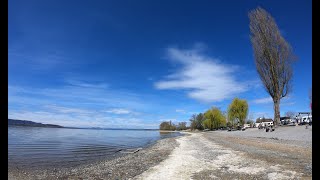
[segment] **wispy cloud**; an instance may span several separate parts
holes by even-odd
[[[252,102],[256,104],[263,104],[272,103],[273,101],[271,97],[267,97],[265,98],[261,98],[253,100]]]
[[[129,114],[133,112],[128,109],[120,108],[111,108],[113,109],[106,110],[106,112],[116,114]]]
[[[155,87],[158,89],[182,89],[187,90],[188,97],[204,102],[216,102],[233,97],[238,94],[244,92],[248,90],[248,83],[242,81],[242,82],[236,80],[238,66],[227,64],[222,63],[219,59],[215,59],[207,56],[202,53],[203,48],[197,46],[193,49],[189,49],[167,48],[167,54],[169,59],[182,65],[175,73],[170,74],[163,80],[155,83]]]
[[[149,106],[147,101],[138,95],[129,91],[119,90],[113,90],[106,88],[98,83],[91,83],[87,82],[83,86],[81,82],[77,82],[77,86],[71,86],[69,83],[62,86],[57,86],[53,88],[43,88],[15,86],[9,85],[8,88],[9,118],[13,118],[29,120],[33,120],[37,122],[50,123],[55,123],[66,126],[87,126],[116,127],[150,127],[153,123],[151,117],[146,117],[143,113]],[[159,126],[152,126],[155,128]]]
[[[175,111],[179,113],[181,113],[185,114],[187,112],[185,110],[181,109],[176,109]]]
[[[290,106],[295,105],[295,102],[285,102],[281,104],[284,106]]]
[[[16,103],[28,103],[32,104],[35,100],[37,103],[44,102],[41,104],[59,104],[56,102],[75,104],[79,106],[81,104],[94,104],[99,107],[100,106],[106,107],[107,106],[111,107],[115,105],[115,104],[120,107],[130,107],[141,108],[146,107],[146,102],[143,102],[137,94],[127,91],[121,90],[114,90],[106,88],[87,88],[88,86],[95,87],[98,85],[94,84],[89,84],[85,86],[72,86],[66,85],[53,88],[36,88],[13,86],[8,86],[9,103],[13,101]]]
[[[67,79],[65,80],[68,85],[76,86],[86,88],[100,88],[105,89],[109,87],[107,83],[90,83],[78,80],[72,79]]]
[[[269,96],[269,97],[254,99],[256,100],[252,100],[252,103],[259,104],[269,104],[273,103],[273,99]],[[282,105],[288,104],[292,104],[294,102],[287,102],[292,98],[289,96],[285,96],[287,97],[282,98],[280,101]]]
[[[106,116],[102,114],[96,113],[88,115],[82,114],[75,114],[71,117],[70,114],[61,114],[53,112],[41,111],[35,111],[29,110],[31,111],[13,111],[9,112],[9,118],[15,119],[28,120],[32,120],[36,122],[45,123],[55,124],[70,127],[87,127],[118,128],[130,127],[131,128],[158,128],[158,123],[151,122],[147,123],[143,120],[138,118],[128,117],[112,117]]]
[[[49,69],[65,67],[68,65],[75,65],[76,63],[77,62],[71,60],[71,59],[66,57],[63,53],[59,52],[59,53],[55,52],[39,53],[32,53],[20,51],[8,50],[8,57],[9,65],[25,66],[25,67],[30,68],[34,70],[49,70]],[[11,68],[14,66],[10,66]]]
[[[173,122],[178,120],[175,118],[167,118],[165,119],[159,119],[158,122],[171,122],[169,121]]]

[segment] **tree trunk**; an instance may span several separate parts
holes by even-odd
[[[280,123],[280,108],[279,103],[280,105],[280,100],[274,100],[274,119],[275,127],[279,125]]]

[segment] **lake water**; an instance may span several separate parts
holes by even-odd
[[[144,147],[153,143],[157,140],[164,138],[177,136],[181,133],[166,133],[164,134],[154,130],[108,130],[86,129],[51,128],[33,127],[8,126],[8,164],[9,168],[29,169],[68,167],[76,166],[84,163],[88,163],[109,158],[120,154],[120,150],[135,148]]]

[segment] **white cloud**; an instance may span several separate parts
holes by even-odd
[[[68,103],[77,105],[82,104],[90,104],[98,106],[104,106],[111,107],[115,104],[121,107],[132,107],[144,109],[147,108],[146,105],[147,102],[141,100],[141,98],[136,94],[129,92],[125,91],[115,90],[100,88],[89,88],[81,86],[67,86],[51,88],[34,88],[26,87],[28,88],[8,85],[8,97],[9,103],[28,104],[40,104],[44,105],[51,104],[64,104]]]
[[[79,115],[71,116],[68,114],[62,114],[53,112],[41,111],[16,111],[14,110],[9,112],[8,117],[9,118],[13,119],[26,120],[30,120],[35,122],[54,124],[65,126],[79,127],[83,126],[88,125],[88,127],[94,127],[97,123],[98,122],[92,120],[92,118],[91,117],[91,121],[86,121],[90,118],[85,116]]]
[[[256,104],[273,104],[273,99],[269,96],[270,97],[261,98],[253,100],[252,102]],[[291,99],[290,96],[287,96],[283,98],[280,100],[280,103],[284,105],[287,104],[295,104],[292,102],[287,102]]]
[[[242,82],[240,82],[235,79],[236,74],[237,66],[226,64],[221,63],[218,59],[214,59],[210,57],[206,56],[201,53],[202,49],[197,48],[189,50],[183,50],[175,48],[167,48],[168,57],[173,61],[181,64],[182,66],[177,72],[168,75],[165,80],[160,81],[155,83],[155,87],[158,89],[184,89],[188,91],[187,95],[191,98],[204,102],[216,102],[233,97],[238,94],[247,91],[249,85]]]
[[[295,105],[295,102],[284,102],[286,103],[282,103],[281,105],[286,106],[290,106]]]
[[[165,119],[160,119],[157,121],[162,122],[171,122],[169,121],[173,122],[178,120],[174,118],[167,118]]]
[[[139,112],[135,110],[147,110],[150,106],[147,101],[136,94],[122,90],[113,90],[101,88],[89,88],[81,86],[66,86],[51,88],[43,88],[15,86],[9,85],[8,88],[8,110],[9,118],[27,120],[38,122],[67,126],[80,127],[119,127],[136,128],[153,127],[158,128],[152,122],[148,122],[152,117],[147,118]],[[143,121],[134,119],[134,118],[142,117]],[[116,105],[123,108],[114,108],[115,103]],[[108,111],[114,114],[106,114],[106,111]],[[117,120],[117,119],[120,114],[122,119]]]
[[[113,108],[108,110],[105,112],[116,114],[129,114],[133,112],[127,109],[121,108]]]
[[[77,114],[71,115],[67,113],[60,114],[60,113],[44,111],[19,111],[13,110],[8,113],[8,118],[12,119],[27,120],[48,124],[55,124],[64,126],[69,127],[90,127],[113,128],[158,128],[159,124],[152,122],[147,122],[137,118],[127,117],[119,118],[121,117],[109,117],[104,115],[100,113],[86,114]]]
[[[252,102],[256,104],[263,104],[272,103],[273,101],[271,97],[267,97],[265,98],[261,98],[253,100]]]

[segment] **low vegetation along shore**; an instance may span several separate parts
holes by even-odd
[[[105,160],[92,164],[83,165],[75,168],[65,169],[43,170],[37,170],[30,172],[14,169],[9,170],[9,179],[232,179],[236,178],[241,179],[312,179],[312,125],[307,129],[303,126],[296,126],[294,127],[278,127],[274,132],[267,132],[255,128],[251,128],[245,131],[231,131],[187,132],[182,132],[186,135],[178,137],[163,139],[151,146],[140,150],[135,153],[125,154],[119,157],[109,160]]]

